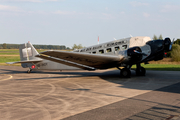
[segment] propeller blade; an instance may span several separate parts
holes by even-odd
[[[149,56],[147,54],[140,52],[139,52],[136,50],[134,50],[135,53],[140,54],[145,56]]]

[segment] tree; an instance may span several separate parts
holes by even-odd
[[[173,61],[179,62],[180,60],[180,54],[179,53],[180,49],[180,45],[176,44],[173,44],[171,53],[171,57]]]
[[[82,49],[84,47],[80,44],[76,47],[78,47],[78,49]]]
[[[72,47],[73,50],[78,49],[76,44],[75,43]]]
[[[7,47],[6,43],[3,43],[3,49],[7,49]]]
[[[176,44],[180,45],[180,39],[176,39],[178,40],[174,41],[174,44]]]
[[[161,34],[159,37],[160,40],[163,40],[163,38]]]
[[[156,35],[154,35],[153,38],[153,40],[157,40],[158,39]]]
[[[155,34],[153,37],[153,40],[163,40],[163,38],[161,34],[160,35],[158,38]]]
[[[80,44],[78,45],[74,44],[72,48],[73,50],[78,49],[80,49],[84,47]]]

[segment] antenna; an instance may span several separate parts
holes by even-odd
[[[131,35],[130,33],[130,37],[134,37]]]
[[[115,37],[114,40],[117,40]]]

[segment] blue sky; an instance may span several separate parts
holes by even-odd
[[[33,44],[60,45],[66,45],[67,47],[71,47],[75,44],[81,44],[84,46],[89,46],[97,44],[98,35],[101,43],[113,40],[115,38],[117,39],[129,37],[130,35],[135,36],[147,36],[152,37],[155,33],[158,37],[161,33],[163,37],[180,38],[180,1],[176,0],[135,0],[125,0],[127,1],[119,0],[92,0],[88,1],[82,0],[0,0],[0,43],[16,43],[20,44],[29,41]]]

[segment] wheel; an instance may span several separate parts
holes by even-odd
[[[32,70],[30,69],[26,71],[28,72],[26,73],[31,73]]]
[[[136,69],[136,75],[139,76],[145,76],[146,72],[146,69],[144,67],[140,67],[140,69]]]
[[[129,78],[131,75],[131,71],[129,69],[125,68],[123,68],[120,73],[121,76],[127,78]]]

